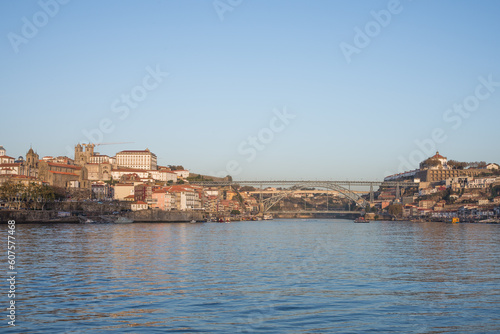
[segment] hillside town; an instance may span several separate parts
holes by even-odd
[[[121,207],[131,211],[157,210],[166,211],[199,211],[209,216],[251,217],[262,213],[262,201],[288,189],[232,185],[204,187],[201,181],[231,181],[230,175],[223,179],[191,173],[182,166],[160,166],[156,155],[148,149],[140,150],[123,150],[110,157],[95,151],[96,144],[76,144],[73,158],[65,156],[41,156],[31,147],[24,156],[16,158],[9,156],[5,148],[0,145],[0,209],[43,210],[49,202],[76,202],[121,203]],[[312,188],[297,188],[281,198],[268,212],[276,214],[295,211],[312,212],[356,211],[365,211],[375,217],[408,219],[418,217],[433,219],[447,219],[458,216],[498,217],[500,204],[500,166],[495,163],[478,162],[470,163],[449,160],[438,152],[421,163],[419,169],[388,176],[383,180],[390,184],[397,182],[413,184],[407,187],[382,186],[371,194],[367,191],[360,191],[367,205],[362,207],[351,201],[338,191]]]

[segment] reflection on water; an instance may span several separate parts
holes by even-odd
[[[500,325],[500,226],[481,224],[462,224],[379,222],[360,224],[339,220],[293,221],[294,220],[223,224],[171,224],[17,225],[18,269],[18,325],[13,332],[68,333],[143,332],[272,332],[359,332],[372,330],[382,332],[499,332]],[[6,226],[2,226],[2,233],[6,236]],[[7,295],[0,300],[6,305]]]

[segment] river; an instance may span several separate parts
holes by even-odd
[[[55,224],[16,224],[16,326],[9,328],[8,333],[158,333],[167,332],[190,333],[204,332],[225,333],[340,333],[379,332],[430,333],[500,332],[500,225],[391,222],[356,224],[347,220],[276,220],[272,221],[220,223]],[[5,307],[0,328],[7,331],[7,282],[0,299]],[[7,248],[7,225],[1,225],[2,241]]]

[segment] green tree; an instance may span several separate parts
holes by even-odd
[[[396,203],[388,206],[388,212],[392,215],[396,216],[397,217],[401,217],[403,212],[403,205],[398,203]]]

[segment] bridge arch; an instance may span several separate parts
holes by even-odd
[[[276,204],[284,198],[296,191],[302,188],[309,187],[317,187],[324,188],[330,190],[336,191],[341,194],[346,198],[350,200],[355,203],[355,205],[359,206],[364,209],[368,206],[368,202],[359,195],[351,190],[339,185],[332,182],[324,181],[316,181],[306,182],[302,181],[299,183],[294,185],[288,189],[281,191],[278,195],[265,199],[262,204],[263,206],[262,211],[266,212],[270,209]]]

